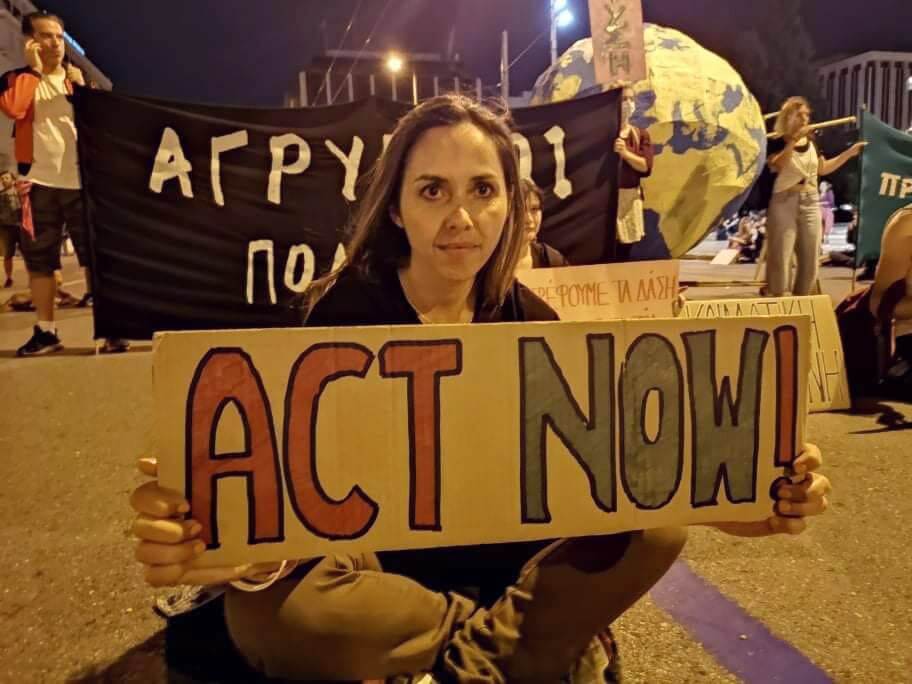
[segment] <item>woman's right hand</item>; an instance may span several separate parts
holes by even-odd
[[[184,517],[190,510],[189,503],[177,492],[160,487],[156,479],[141,485],[132,493],[130,500],[131,506],[138,514],[132,528],[133,533],[140,541],[136,549],[136,559],[144,565],[146,582],[153,586],[198,585],[223,584],[275,568],[275,564],[249,564],[232,567],[214,567],[200,568],[194,567],[194,562],[206,549],[205,543],[199,537],[202,527],[198,522]],[[157,460],[153,458],[140,458],[138,468],[144,474],[157,479],[158,473]]]
[[[812,135],[814,129],[811,125],[807,125],[801,127],[794,132],[790,137],[790,139],[793,143],[797,143],[806,138]]]

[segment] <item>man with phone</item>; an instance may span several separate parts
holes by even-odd
[[[84,232],[76,130],[71,97],[76,87],[85,87],[84,76],[78,68],[67,63],[63,21],[58,16],[44,12],[35,12],[24,17],[22,26],[25,39],[25,67],[0,76],[0,110],[14,121],[15,154],[22,180],[18,186],[23,199],[23,233],[20,247],[29,273],[31,294],[38,317],[32,336],[17,352],[17,356],[31,356],[52,353],[63,349],[54,320],[54,303],[56,291],[55,271],[61,268],[60,256],[65,227],[72,240],[80,266],[86,269],[86,282],[91,291],[88,255]],[[123,340],[106,340],[102,351],[111,352],[125,351],[129,345]]]

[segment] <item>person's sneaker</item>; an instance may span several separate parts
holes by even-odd
[[[33,330],[33,335],[29,341],[17,350],[17,357],[34,356],[58,352],[62,350],[63,346],[57,334],[51,332],[43,331],[36,325]]]
[[[14,283],[13,279],[11,278],[7,278],[4,283],[3,287],[7,289],[12,287]]]
[[[864,269],[858,276],[857,274],[856,280],[861,281],[871,281],[875,279],[876,271],[876,267],[869,265],[864,268]]]
[[[58,291],[57,298],[57,304],[58,308],[70,308],[79,306],[80,300],[78,299],[68,292]]]
[[[77,305],[78,308],[85,308],[93,306],[93,297],[92,293],[87,292],[83,296],[79,301]]]
[[[208,587],[192,585],[186,585],[167,595],[160,596],[154,601],[153,608],[158,614],[167,619],[173,618],[190,612],[199,608],[222,596],[225,592],[225,586],[221,585]]]
[[[99,351],[102,354],[114,354],[127,352],[130,348],[130,344],[128,341],[121,338],[107,338],[104,342]]]

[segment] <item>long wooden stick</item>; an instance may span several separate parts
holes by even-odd
[[[763,119],[767,121],[776,117],[781,113],[781,109],[780,111],[778,111],[763,115]]]
[[[812,130],[816,130],[843,125],[856,124],[858,118],[854,116],[851,116],[809,125]],[[772,132],[767,135],[767,139],[781,137],[778,133]]]
[[[819,129],[851,124],[857,124],[857,116],[850,116],[842,118],[810,125],[811,128],[815,130]]]

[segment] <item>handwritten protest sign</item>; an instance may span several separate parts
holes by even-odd
[[[299,558],[334,552],[418,548],[542,539],[713,521],[763,519],[771,513],[770,486],[794,457],[802,437],[806,390],[808,318],[802,317],[700,321],[679,320],[315,329],[162,334],[156,338],[154,365],[155,436],[161,484],[186,494],[209,549],[200,565]]]
[[[642,4],[640,0],[590,0],[589,5],[592,34],[593,54],[597,81],[610,88],[645,80],[647,76]]]
[[[724,318],[808,314],[811,320],[809,389],[808,394],[809,411],[819,412],[849,409],[851,405],[843,350],[831,298],[821,294],[817,296],[753,299],[688,301],[680,313],[681,318],[714,320]]]
[[[674,305],[678,294],[679,262],[671,260],[522,270],[517,273],[518,279],[549,304],[564,321],[590,321],[629,318],[669,318],[674,316]]]

